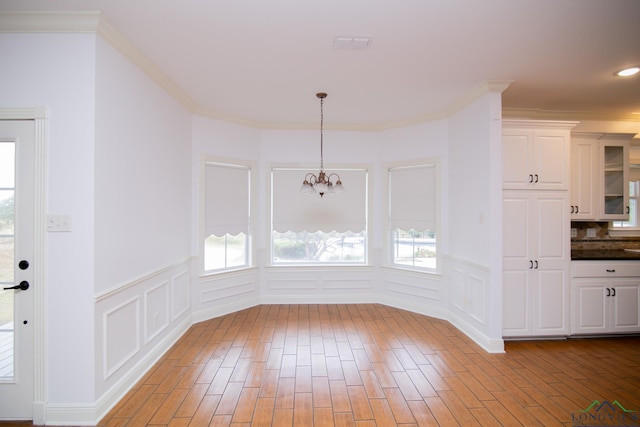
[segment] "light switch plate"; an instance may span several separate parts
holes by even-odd
[[[71,219],[70,215],[49,214],[46,219],[47,229],[48,232],[71,232]]]

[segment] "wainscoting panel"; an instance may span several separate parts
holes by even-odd
[[[478,322],[484,325],[487,321],[486,314],[486,303],[485,299],[487,293],[486,289],[487,285],[486,278],[477,276],[474,274],[469,274],[467,277],[469,300],[469,315]]]
[[[206,320],[250,307],[259,303],[258,290],[258,270],[254,268],[193,278],[192,312],[194,322]]]
[[[135,355],[140,351],[140,298],[136,297],[108,311],[103,314],[103,325],[104,331],[103,340],[104,362],[104,379],[108,378]]]
[[[192,324],[189,294],[189,260],[185,261],[116,287],[95,297],[95,329],[96,385],[97,395],[101,397],[97,400],[94,412],[98,418],[102,415],[125,394],[146,371],[184,332]]]
[[[262,303],[273,304],[287,303],[304,304],[360,302],[375,302],[374,270],[370,267],[346,267],[325,266],[321,268],[309,267],[276,267],[264,269],[262,280],[263,284],[260,295]]]
[[[144,293],[145,321],[145,344],[147,344],[161,332],[168,327],[170,319],[169,302],[169,282],[165,281]]]
[[[172,309],[171,307],[172,319],[174,321],[185,314],[190,309],[190,289],[189,272],[185,270],[171,278],[171,292],[172,294],[171,301]]]
[[[490,352],[504,352],[504,344],[501,337],[491,337],[490,315],[492,308],[490,294],[491,275],[488,267],[453,258],[446,257],[445,274],[449,279],[450,290],[449,295],[448,319],[457,327]],[[501,309],[501,302],[495,300],[493,310]]]
[[[384,293],[398,298],[402,298],[426,300],[437,303],[442,299],[441,290],[441,280],[439,276],[396,269],[384,269],[382,276],[383,280],[382,284]]]

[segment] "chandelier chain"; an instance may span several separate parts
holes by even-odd
[[[324,168],[323,161],[323,109],[324,97],[320,97],[320,108],[321,112],[320,119],[320,137],[321,145],[320,149],[321,153],[321,167],[320,165],[321,172]]]

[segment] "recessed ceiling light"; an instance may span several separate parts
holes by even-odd
[[[616,72],[615,75],[618,76],[625,77],[632,76],[640,72],[640,67],[636,66],[632,67],[626,68]]]

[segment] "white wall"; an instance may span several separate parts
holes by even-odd
[[[189,255],[189,238],[191,191],[191,114],[102,38],[97,39],[96,77],[95,198],[95,292],[99,293],[121,286],[136,278],[185,260]]]
[[[502,349],[501,316],[502,288],[501,283],[502,204],[501,199],[501,97],[499,93],[488,93],[449,117],[449,156],[450,160],[449,185],[450,248],[448,256],[447,274],[449,278],[452,321],[479,342],[483,342],[486,348],[498,351]]]
[[[46,202],[49,213],[71,215],[72,232],[48,233],[46,247],[48,262],[46,289],[46,345],[47,349],[46,372],[47,398],[50,403],[77,402],[94,402],[94,336],[93,321],[94,235],[94,162],[95,40],[96,34],[4,34],[0,35],[0,57],[7,59],[0,68],[0,105],[4,107],[22,107],[47,106],[50,111],[48,150],[48,198]]]
[[[183,331],[190,320],[189,275],[191,204],[191,114],[180,104],[104,39],[98,37],[96,58],[95,205],[95,274],[94,284],[96,299],[95,322],[96,397],[101,397],[124,378],[143,372],[158,354],[158,348],[166,347]],[[98,412],[105,408],[97,406]]]

